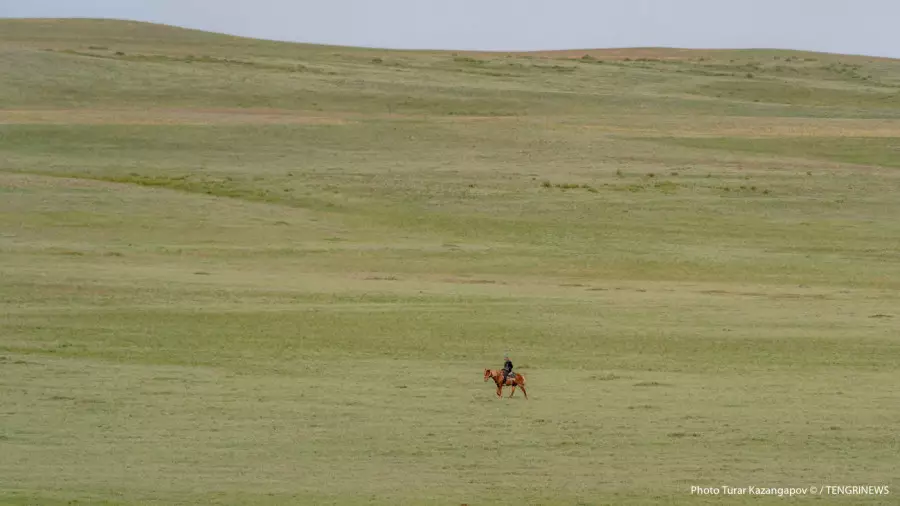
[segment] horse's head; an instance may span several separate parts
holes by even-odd
[[[485,369],[484,372],[484,380],[485,382],[492,377],[491,373],[490,369]]]

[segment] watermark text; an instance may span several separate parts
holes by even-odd
[[[716,486],[690,486],[690,495],[717,496],[737,496],[741,495],[752,496],[766,496],[789,497],[814,495],[835,496],[886,496],[891,494],[890,485],[839,485],[824,484],[812,486],[790,487],[785,486],[771,487],[751,485],[745,486],[722,485]]]

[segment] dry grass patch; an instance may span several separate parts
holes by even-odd
[[[346,116],[332,113],[325,115],[301,111],[287,111],[275,109],[148,109],[135,110],[97,109],[53,109],[41,110],[32,109],[28,110],[8,110],[0,111],[0,124],[43,124],[66,125],[256,125],[339,125],[354,122]]]

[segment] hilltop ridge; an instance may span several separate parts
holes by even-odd
[[[641,48],[523,53],[495,53],[439,51],[407,51],[327,46],[252,39],[142,22],[106,20],[0,19],[0,70],[6,78],[0,84],[0,108],[166,107],[191,108],[258,108],[337,113],[478,116],[494,117],[557,114],[644,114],[655,110],[677,115],[716,115],[767,116],[894,117],[899,114],[900,61],[773,50],[698,50]]]
[[[165,24],[140,21],[113,19],[67,18],[0,18],[0,41],[7,42],[15,41],[29,44],[86,41],[131,43],[151,40],[165,44],[208,43],[214,42],[231,45],[289,45],[296,48],[330,50],[336,49],[366,51],[382,51],[402,53],[437,53],[494,56],[502,55],[550,58],[580,58],[586,56],[614,60],[649,58],[686,60],[698,58],[732,57],[743,54],[765,54],[800,57],[841,58],[899,61],[888,57],[831,53],[775,48],[719,49],[714,48],[694,49],[671,47],[577,48],[566,49],[521,51],[489,51],[446,49],[442,50],[426,49],[396,49],[318,44],[255,38]]]

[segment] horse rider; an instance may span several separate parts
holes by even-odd
[[[502,370],[503,372],[503,382],[500,384],[505,385],[507,378],[511,373],[512,375],[513,364],[510,360],[507,353],[504,356],[504,365]]]

